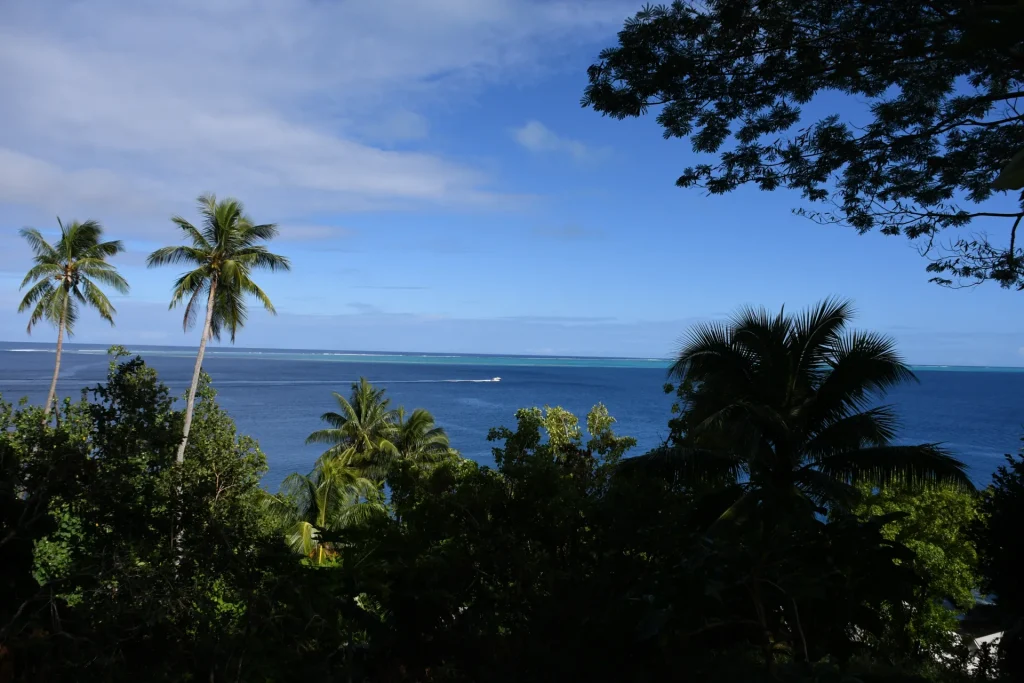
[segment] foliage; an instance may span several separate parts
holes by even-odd
[[[222,329],[227,329],[233,342],[238,328],[244,325],[247,317],[246,295],[253,296],[271,314],[276,312],[268,296],[250,277],[254,269],[290,270],[288,258],[271,253],[262,243],[277,236],[277,226],[272,224],[256,224],[244,212],[244,206],[236,199],[226,199],[219,202],[213,194],[199,196],[198,207],[203,219],[202,228],[197,228],[181,216],[174,216],[172,220],[191,244],[187,246],[170,246],[157,249],[146,259],[149,267],[184,264],[193,268],[175,280],[170,308],[185,304],[183,326],[187,331],[194,323],[205,296],[209,295],[211,288],[215,289],[207,335],[219,340]]]
[[[970,534],[980,518],[978,494],[949,487],[929,487],[917,491],[891,486],[878,490],[865,485],[860,487],[862,499],[852,511],[860,518],[900,515],[881,528],[884,537],[905,546],[914,553],[913,568],[926,582],[916,590],[910,621],[911,636],[920,648],[934,654],[950,651],[954,641],[951,637],[958,627],[958,617],[975,605],[974,592],[979,584],[977,552]]]
[[[374,482],[361,476],[358,469],[344,464],[337,458],[325,457],[318,460],[312,473],[308,475],[293,473],[283,480],[279,495],[267,497],[267,508],[275,515],[289,545],[293,550],[309,558],[316,564],[322,564],[336,554],[327,544],[320,542],[320,535],[368,522],[373,516],[386,514],[379,489]]]
[[[717,163],[701,163],[685,169],[676,184],[722,195],[750,182],[765,191],[783,187],[799,190],[805,200],[828,206],[808,213],[819,222],[846,224],[863,233],[874,229],[914,239],[932,260],[928,268],[939,283],[993,281],[1024,290],[1024,254],[1015,237],[1024,209],[1019,163],[1024,147],[1024,39],[1018,27],[1024,22],[1024,7],[1009,0],[982,3],[951,0],[887,3],[858,0],[800,1],[714,0],[702,3],[677,1],[668,6],[647,6],[626,22],[615,47],[604,50],[591,68],[583,105],[617,118],[636,117],[655,107],[666,137],[688,138],[695,152],[718,155]],[[944,231],[978,224],[999,226],[1002,238],[991,242],[984,227],[941,246]],[[830,93],[844,93],[843,112],[808,121],[811,109],[836,107]]]
[[[277,227],[272,224],[256,224],[245,214],[243,205],[235,199],[228,199],[218,202],[213,194],[198,197],[199,210],[205,221],[200,230],[179,215],[171,218],[192,246],[163,247],[150,254],[147,261],[148,267],[184,263],[194,268],[181,275],[174,284],[170,309],[186,301],[182,327],[187,331],[194,323],[205,294],[206,313],[191,383],[187,396],[181,438],[175,460],[182,464],[188,444],[206,344],[212,338],[219,339],[223,327],[227,328],[233,343],[238,329],[245,324],[247,316],[246,296],[254,296],[271,315],[276,312],[269,298],[251,278],[253,269],[290,270],[290,264],[287,258],[272,253],[261,243],[277,235]]]
[[[775,518],[752,516],[708,533],[709,508],[734,492],[735,482],[668,477],[629,454],[636,440],[617,435],[606,407],[597,405],[584,420],[559,407],[520,409],[514,427],[492,429],[494,468],[460,458],[427,411],[392,409],[385,393],[361,381],[329,423],[330,448],[307,476],[291,475],[276,497],[258,488],[266,464],[256,442],[238,434],[202,375],[188,459],[176,464],[182,417],[150,367],[116,348],[107,381],[77,403],[66,402],[53,426],[41,423],[39,408],[0,405],[0,582],[0,681],[158,680],[589,681],[707,680],[780,681],[966,681],[965,655],[941,665],[922,648],[924,604],[940,595],[963,599],[971,557],[962,537],[969,496],[956,490],[884,491],[859,503],[856,515],[815,516],[780,505]],[[684,441],[704,405],[698,393],[716,382],[687,375],[686,408],[672,420]],[[382,439],[398,454],[385,459],[375,453]]]
[[[1024,454],[1015,456],[1006,456],[1006,464],[1000,467],[993,476],[993,483],[984,493],[981,507],[983,523],[978,525],[976,533],[983,587],[994,595],[1005,633],[999,648],[1001,666],[1009,680],[1019,680],[1024,674],[1024,588],[1021,581],[1021,569],[1024,565],[1024,538],[1021,533],[1021,522],[1024,518]]]
[[[377,481],[384,481],[400,461],[406,460],[421,464],[435,462],[451,455],[448,438],[443,429],[436,426],[430,413],[418,408],[407,417],[403,408],[392,409],[383,389],[376,388],[363,377],[357,383],[352,384],[350,397],[346,398],[337,392],[332,393],[340,411],[327,411],[320,417],[329,427],[310,433],[306,444],[326,444],[330,447],[322,454],[321,459],[335,459],[365,476]]]
[[[691,485],[712,488],[722,520],[762,517],[772,524],[850,506],[858,499],[854,484],[946,482],[971,490],[962,464],[934,444],[895,445],[897,419],[891,407],[876,405],[886,390],[915,377],[896,352],[892,340],[875,334],[848,330],[853,308],[847,301],[828,300],[796,316],[746,308],[725,324],[712,322],[697,325],[687,334],[670,373],[680,381],[679,392],[683,412],[671,422],[672,433],[666,446],[629,463],[632,468],[643,467],[680,477]]]
[[[250,665],[259,668],[259,649],[253,650],[257,613],[267,611],[263,590],[270,590],[289,560],[272,525],[262,511],[259,480],[265,470],[264,457],[253,440],[236,435],[230,419],[217,406],[207,380],[202,384],[190,460],[184,467],[173,466],[180,433],[180,417],[154,373],[139,358],[112,363],[108,382],[92,389],[93,400],[66,405],[55,427],[42,426],[35,408],[16,411],[5,405],[3,413],[10,428],[0,433],[0,450],[3,454],[5,530],[10,524],[17,563],[3,565],[10,576],[3,606],[5,662],[18,680],[169,680],[237,674]],[[188,529],[180,555],[174,552],[171,541],[176,522]],[[179,518],[172,513],[182,483],[190,489]],[[32,545],[39,549],[33,563]]]
[[[83,222],[74,221],[66,226],[58,219],[61,236],[54,245],[50,245],[37,229],[25,228],[20,231],[33,251],[33,266],[27,273],[20,288],[34,283],[25,295],[19,306],[19,313],[32,309],[27,331],[43,320],[62,327],[69,337],[73,334],[79,304],[94,308],[102,318],[112,324],[116,310],[98,284],[110,286],[123,295],[129,291],[129,285],[106,260],[124,250],[121,241],[100,241],[103,230],[98,222],[91,220]]]
[[[829,680],[828,654],[844,661],[869,647],[850,640],[850,626],[877,637],[890,625],[878,616],[885,605],[906,602],[917,584],[910,551],[880,536],[884,520],[813,523],[767,537],[738,531],[736,536],[707,539],[686,495],[639,470],[624,477],[618,463],[634,442],[611,432],[612,419],[601,405],[589,414],[587,440],[576,417],[560,408],[518,410],[516,429],[493,429],[495,470],[457,459],[393,478],[395,518],[331,536],[340,546],[339,570],[348,577],[367,612],[365,658],[360,663],[371,680],[565,680],[624,681],[683,676],[713,680]]]
[[[106,260],[124,249],[119,241],[100,242],[102,228],[96,221],[74,222],[65,227],[58,217],[62,237],[52,247],[37,230],[30,228],[21,229],[21,234],[28,242],[34,254],[34,265],[25,276],[21,288],[35,281],[19,305],[19,313],[32,309],[27,329],[29,333],[36,324],[45,318],[58,329],[54,370],[42,417],[47,420],[55,400],[65,333],[69,337],[73,334],[80,304],[95,308],[101,317],[112,324],[116,310],[96,282],[108,285],[123,294],[128,292],[128,284]]]

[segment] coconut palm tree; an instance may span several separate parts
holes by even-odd
[[[360,468],[369,477],[379,481],[385,478],[390,465],[400,454],[394,442],[398,420],[398,412],[389,408],[391,401],[384,396],[385,391],[374,387],[364,377],[359,382],[352,385],[349,399],[336,392],[332,393],[338,405],[338,411],[325,412],[320,419],[330,427],[312,432],[306,440],[306,444],[326,444],[330,447],[321,455],[323,459],[339,459],[346,465]]]
[[[848,301],[829,299],[797,316],[745,308],[727,323],[708,322],[691,328],[669,373],[682,385],[683,409],[669,444],[627,465],[633,468],[668,468],[692,484],[726,485],[727,517],[761,514],[801,515],[825,509],[841,510],[857,498],[856,485],[864,481],[871,484],[943,482],[972,489],[963,464],[935,444],[901,445],[896,443],[897,417],[891,406],[878,404],[889,388],[917,379],[897,353],[891,338],[848,329],[854,310]]]
[[[393,442],[401,457],[417,463],[431,463],[440,461],[453,453],[445,430],[441,427],[436,426],[434,418],[431,413],[423,409],[415,409],[409,416],[401,406],[397,411]]]
[[[100,242],[103,228],[97,221],[73,222],[65,226],[58,217],[61,236],[54,245],[50,245],[37,229],[26,228],[19,231],[34,252],[34,264],[25,277],[20,288],[34,282],[19,305],[18,312],[32,311],[26,331],[31,332],[33,327],[44,319],[56,326],[58,331],[55,367],[43,414],[49,416],[54,402],[61,361],[64,336],[72,337],[74,325],[77,320],[79,304],[93,308],[113,326],[116,310],[97,283],[107,285],[124,295],[130,290],[127,282],[106,259],[119,253],[125,249],[120,241]]]
[[[180,276],[174,284],[170,309],[184,303],[183,327],[186,331],[194,325],[199,310],[205,301],[206,308],[202,334],[187,401],[182,440],[177,451],[177,463],[183,462],[193,416],[194,402],[207,342],[212,338],[219,340],[223,330],[227,330],[233,343],[238,329],[244,325],[247,315],[246,296],[252,296],[271,314],[277,313],[268,296],[250,277],[255,269],[290,270],[288,258],[271,253],[263,243],[278,235],[274,224],[254,224],[239,201],[230,198],[218,202],[213,194],[198,197],[198,210],[204,221],[199,229],[178,215],[171,218],[190,245],[163,247],[150,254],[146,263],[151,267],[173,264],[185,264],[192,268]]]
[[[311,558],[318,566],[332,555],[329,544],[321,541],[321,535],[364,523],[375,517],[382,517],[387,515],[377,484],[361,476],[357,468],[346,466],[337,458],[321,458],[310,475],[292,474],[283,481],[278,495],[267,497],[267,506],[284,530],[286,541],[293,550]]]

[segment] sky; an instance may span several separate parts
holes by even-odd
[[[27,316],[15,313],[30,255],[17,230],[28,225],[54,237],[57,219],[100,220],[109,238],[123,240],[127,251],[113,261],[133,286],[129,297],[118,297],[115,329],[90,312],[81,314],[73,341],[95,343],[197,345],[200,331],[182,332],[180,310],[167,310],[174,267],[146,270],[145,257],[154,248],[179,241],[171,214],[197,220],[194,198],[205,191],[241,199],[254,219],[281,226],[272,249],[292,259],[292,273],[257,276],[279,310],[275,318],[253,309],[238,346],[268,348],[666,357],[690,324],[728,315],[744,304],[799,309],[829,295],[847,296],[857,303],[857,326],[891,334],[911,363],[1024,366],[1024,295],[990,285],[955,291],[929,284],[924,260],[906,240],[819,226],[791,212],[802,204],[797,193],[746,188],[722,197],[674,187],[675,178],[697,158],[684,140],[665,141],[653,117],[616,122],[580,106],[587,68],[641,3],[634,0],[293,0],[68,1],[6,0],[0,10],[0,309],[0,341],[48,341],[56,333],[43,326],[26,335]]]

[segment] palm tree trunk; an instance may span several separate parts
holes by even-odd
[[[204,326],[188,396],[183,429],[183,437],[177,452],[176,462],[179,464],[183,463],[184,457],[193,417],[194,403],[201,371],[206,346],[211,333],[211,325],[213,313],[215,292],[217,285],[217,281],[214,277],[211,281]]]
[[[58,325],[58,337],[56,349],[56,354],[55,367],[46,403],[44,409],[44,421],[51,411],[54,402],[61,361],[64,331],[70,293],[66,292],[62,310],[61,318]]]

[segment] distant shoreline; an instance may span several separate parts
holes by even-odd
[[[206,353],[212,357],[260,358],[286,360],[331,360],[336,362],[407,363],[417,360],[463,364],[473,360],[513,362],[509,364],[529,365],[528,361],[536,361],[542,365],[555,365],[560,362],[583,366],[587,363],[611,362],[611,367],[667,367],[673,361],[668,358],[613,356],[523,354],[495,354],[481,353],[343,350],[325,349],[294,349],[226,346],[210,346]],[[1024,372],[1023,366],[939,365],[909,364],[912,369],[918,371],[989,372]],[[134,352],[171,356],[195,356],[195,346],[138,344],[125,347]],[[55,352],[54,344],[46,342],[16,342],[0,341],[0,352]],[[64,352],[105,353],[111,344],[65,343]]]

